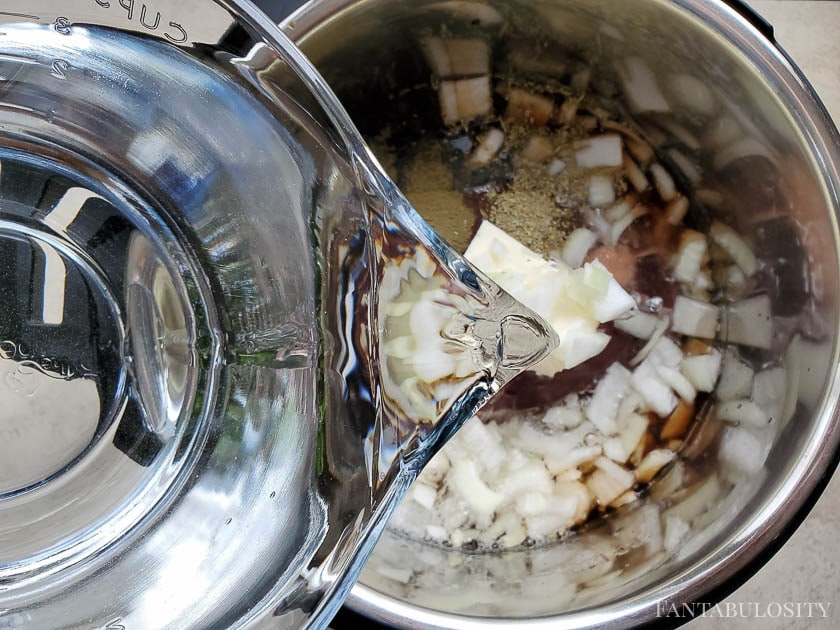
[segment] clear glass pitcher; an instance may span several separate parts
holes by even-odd
[[[0,14],[0,328],[0,628],[206,628],[324,626],[357,573],[390,509],[444,439],[511,377],[547,354],[557,341],[544,323],[467,264],[420,219],[380,170],[330,91],[297,50],[250,3],[233,0],[4,0]]]

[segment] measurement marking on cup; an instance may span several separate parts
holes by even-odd
[[[69,35],[71,31],[72,22],[68,18],[64,17],[57,17],[53,24],[54,29],[59,33],[65,35]]]
[[[121,623],[123,619],[117,618],[107,623],[103,630],[126,630],[126,626]]]
[[[51,71],[50,74],[54,77],[63,80],[67,79],[67,72],[70,68],[70,64],[66,61],[59,59],[52,61]]]
[[[18,17],[19,18],[34,20],[40,20],[39,16],[17,13],[10,12],[0,11],[0,16]]]

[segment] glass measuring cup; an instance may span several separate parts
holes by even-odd
[[[160,628],[325,625],[363,561],[388,512],[434,449],[508,379],[549,352],[556,340],[544,324],[460,258],[417,216],[378,168],[334,97],[300,54],[250,3],[206,0],[148,3],[132,0],[6,0],[0,12],[0,239],[2,305],[0,363],[4,406],[0,421],[0,627]]]

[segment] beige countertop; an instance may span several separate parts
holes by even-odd
[[[805,629],[840,629],[840,545],[837,540],[840,529],[840,473],[835,475],[820,500],[801,526],[779,552],[756,575],[724,601],[719,610],[724,614],[732,611],[735,615],[727,618],[711,617],[694,619],[685,627],[691,630],[715,630],[719,628],[775,630],[784,628]],[[840,0],[748,0],[750,4],[774,26],[777,40],[807,76],[835,120],[840,120]],[[828,604],[828,617],[822,619],[818,606],[811,606],[812,618],[807,617],[808,603]],[[782,616],[773,619],[777,610]],[[790,618],[785,618],[786,610],[790,611]]]

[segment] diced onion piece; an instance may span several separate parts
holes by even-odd
[[[714,339],[717,331],[719,311],[716,306],[697,300],[683,296],[677,296],[674,305],[672,331],[689,336],[710,339]]]
[[[703,392],[711,392],[714,388],[720,373],[722,357],[720,352],[713,349],[709,353],[691,356],[686,356],[682,359],[680,369],[683,374],[696,390]]]
[[[449,537],[445,528],[437,525],[427,524],[425,530],[426,536],[431,539],[435,541],[440,542],[446,541]]]
[[[621,166],[623,161],[621,137],[617,134],[603,134],[580,141],[575,144],[576,150],[575,156],[577,165],[582,168],[615,167]]]
[[[429,461],[423,469],[419,477],[421,481],[430,485],[436,484],[442,481],[450,466],[450,461],[445,451],[441,450]]]
[[[742,427],[734,427],[730,426],[725,428],[722,435],[718,456],[720,464],[724,467],[744,475],[753,475],[762,469],[767,453],[767,448],[750,428]]]
[[[553,101],[547,97],[529,92],[520,88],[512,88],[507,96],[508,102],[505,117],[509,120],[540,126],[546,125],[551,117],[554,107]]]
[[[750,248],[737,232],[727,225],[719,221],[714,221],[710,229],[710,235],[714,242],[724,250],[738,266],[748,278],[753,276],[758,269],[758,262],[754,254]]]
[[[679,194],[676,198],[669,202],[666,206],[665,212],[668,223],[672,225],[679,225],[685,217],[689,209],[690,205],[689,200],[685,197]]]
[[[676,406],[678,401],[671,388],[660,379],[657,373],[655,365],[651,365],[648,361],[644,361],[633,372],[632,384],[636,392],[638,392],[649,409],[661,416],[668,416]]]
[[[591,206],[599,208],[605,207],[611,204],[615,201],[615,192],[611,178],[603,175],[594,175],[589,179],[588,197],[588,201]]]
[[[491,490],[481,479],[475,465],[470,459],[453,462],[447,481],[450,488],[475,511],[487,514],[492,514],[505,498],[501,495]]]
[[[673,179],[666,169],[660,163],[654,163],[649,166],[649,171],[653,179],[657,191],[662,199],[667,202],[675,200],[679,194]]]
[[[793,416],[796,410],[799,394],[799,387],[800,375],[802,370],[801,349],[800,351],[801,336],[797,334],[794,336],[785,352],[784,359],[784,367],[787,376],[786,381],[786,392],[784,405],[782,411],[780,427],[786,424]]]
[[[670,105],[660,89],[655,74],[645,60],[640,57],[628,57],[623,62],[618,64],[618,71],[623,85],[626,98],[632,110],[637,113],[644,112],[664,112],[670,110]]]
[[[576,428],[583,422],[584,416],[582,409],[576,404],[572,405],[564,401],[564,405],[550,407],[542,417],[542,422],[549,427],[558,430],[568,430]]]
[[[646,165],[654,158],[655,154],[653,149],[648,143],[643,140],[631,137],[627,137],[625,141],[629,152],[640,165]]]
[[[702,174],[695,163],[681,152],[673,148],[668,150],[668,155],[676,166],[692,184],[697,184],[702,178]]]
[[[691,75],[685,74],[674,74],[669,77],[668,84],[668,92],[682,107],[699,114],[709,116],[714,113],[718,105],[717,99],[705,82]]]
[[[642,483],[649,483],[663,467],[672,461],[675,457],[675,453],[667,449],[654,449],[647,454],[636,468],[634,472],[636,480]]]
[[[677,517],[671,516],[665,519],[664,546],[667,552],[671,553],[675,552],[682,541],[690,530],[690,526],[683,520]]]
[[[631,488],[620,495],[609,504],[610,507],[617,508],[627,505],[637,500],[637,495]]]
[[[635,206],[627,199],[623,199],[609,208],[604,213],[604,217],[609,221],[613,223],[625,217],[631,210]]]
[[[525,159],[532,162],[539,163],[547,161],[553,154],[554,149],[550,140],[546,136],[536,135],[530,138],[520,155]]]
[[[575,98],[567,98],[560,107],[558,117],[560,123],[565,126],[570,126],[574,121],[577,114],[580,103],[580,100]]]
[[[492,94],[489,76],[477,77],[452,81],[441,81],[438,90],[442,116],[445,124],[449,125],[461,122],[468,122],[477,118],[490,114],[492,110]]]
[[[799,368],[795,373],[798,379],[796,389],[799,401],[811,409],[817,407],[825,385],[825,378],[832,372],[833,348],[830,336],[822,341],[807,338],[797,335],[795,339],[795,352],[798,356]]]
[[[550,176],[555,176],[560,174],[566,169],[566,165],[564,161],[557,159],[551,161],[548,165],[547,171]]]
[[[693,491],[685,498],[663,512],[663,517],[677,517],[689,523],[715,505],[721,494],[723,488],[717,474],[713,474],[704,481],[694,486]]]
[[[683,400],[687,402],[693,402],[696,396],[696,391],[689,381],[675,368],[667,366],[657,366],[656,371],[661,380],[667,385]]]
[[[686,228],[681,234],[680,242],[673,265],[673,277],[680,282],[692,284],[696,281],[699,275],[707,253],[707,244],[705,236],[701,233]]]
[[[751,400],[745,399],[737,399],[719,402],[715,407],[718,418],[722,420],[754,426],[760,428],[766,427],[770,423],[770,418],[764,410]]]
[[[659,320],[655,315],[634,309],[625,317],[614,320],[614,326],[619,330],[640,339],[650,339],[653,334]]]
[[[673,144],[675,141],[684,145],[689,149],[693,151],[698,151],[703,147],[697,136],[684,126],[680,124],[670,117],[660,117],[657,121],[660,128],[667,132],[667,141],[659,144]]]
[[[451,125],[460,121],[460,114],[458,104],[457,94],[454,81],[442,81],[438,87],[438,95],[440,108],[443,121],[447,125]]]
[[[641,168],[640,168],[629,154],[625,154],[623,160],[623,166],[625,174],[633,187],[639,192],[643,192],[648,189],[650,185],[648,180]]]
[[[410,496],[413,500],[428,510],[432,510],[436,501],[437,493],[435,488],[423,483],[416,483],[412,485]]]
[[[748,397],[752,391],[754,374],[754,370],[747,364],[740,359],[734,351],[727,350],[723,363],[720,379],[715,392],[718,399],[723,401]]]
[[[687,431],[694,414],[694,407],[693,403],[682,399],[666,421],[660,433],[660,440],[670,440],[684,437]]]
[[[613,435],[618,431],[617,418],[619,403],[629,389],[631,374],[626,368],[619,363],[613,363],[607,370],[605,374],[598,383],[586,409],[586,418],[602,433],[606,435]]]
[[[587,480],[586,485],[600,506],[608,505],[624,492],[632,487],[635,481],[634,475],[619,465],[606,458],[602,457],[595,461],[596,469]]]
[[[421,46],[427,61],[434,75],[438,77],[449,77],[452,73],[452,68],[448,52],[443,39],[439,37],[426,37],[421,40]]]
[[[471,155],[468,161],[470,167],[477,168],[485,166],[491,162],[503,145],[505,136],[504,132],[496,128],[490,128],[478,137],[478,144]]]
[[[630,361],[629,363],[630,367],[638,365],[646,359],[649,354],[665,333],[670,325],[670,320],[666,317],[658,319],[657,323],[648,341]]]
[[[725,169],[728,165],[736,160],[747,157],[758,156],[768,158],[771,162],[775,162],[774,156],[766,146],[754,138],[750,137],[746,137],[734,141],[723,148],[715,155],[713,163],[714,168],[719,171]]]
[[[480,75],[486,75],[490,73],[490,51],[488,41],[478,38],[450,38],[443,41],[445,46],[450,65],[451,74],[459,76]]]
[[[569,236],[564,244],[562,252],[562,260],[568,265],[573,268],[580,267],[590,249],[594,246],[597,241],[597,235],[589,229],[581,227],[574,230]]]
[[[720,338],[726,342],[764,349],[771,349],[773,338],[773,320],[770,299],[765,293],[731,303],[723,309],[723,323],[720,333]]]
[[[635,301],[620,285],[610,274],[605,295],[599,299],[592,302],[592,313],[599,323],[605,323],[622,316],[635,307]],[[590,266],[601,265],[599,261],[596,260],[589,264]]]
[[[618,440],[621,450],[621,460],[615,459],[623,464],[627,460],[640,444],[644,442],[649,423],[647,416],[636,413],[632,413],[622,419],[619,431]],[[609,456],[606,452],[606,444],[604,445],[605,455]]]
[[[395,567],[388,565],[381,565],[376,567],[376,572],[389,579],[404,585],[409,583],[413,575],[413,571],[411,569],[400,567]]]
[[[611,226],[609,237],[607,244],[612,245],[617,244],[626,229],[638,218],[648,213],[644,205],[637,204],[627,214]]]
[[[754,375],[751,399],[764,410],[769,417],[771,423],[778,424],[784,409],[787,387],[787,374],[785,369],[781,367],[763,369]]]

